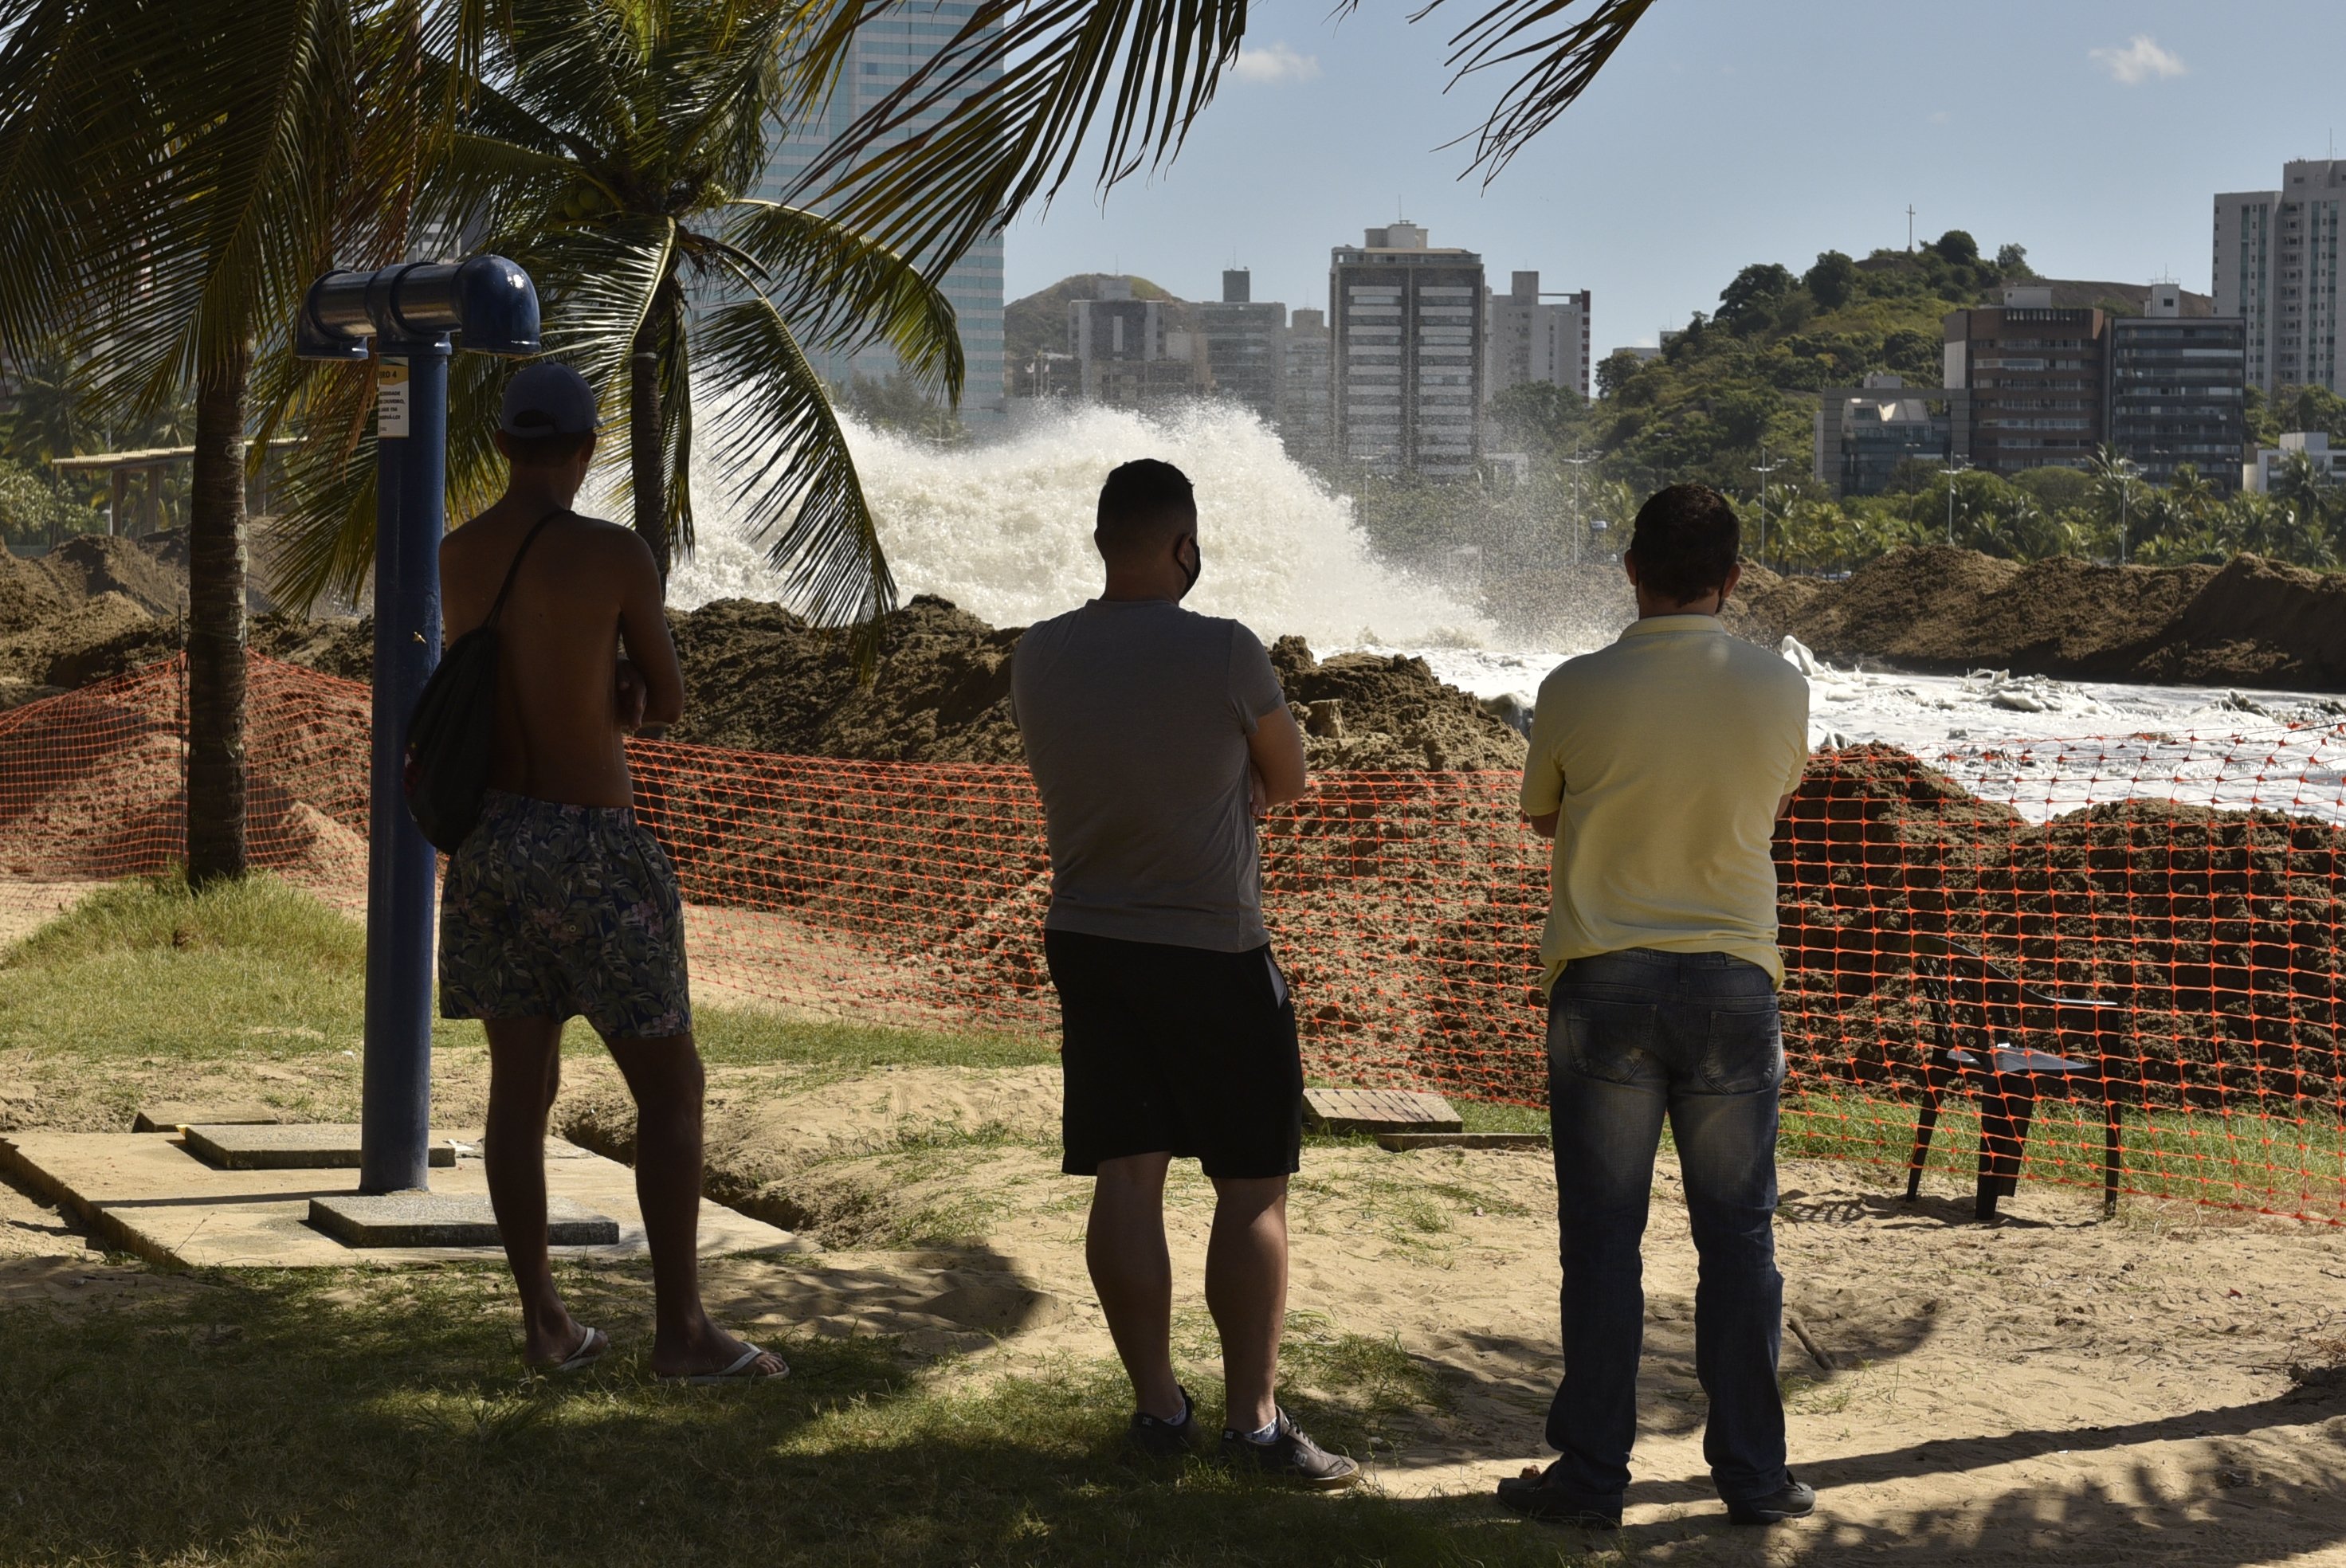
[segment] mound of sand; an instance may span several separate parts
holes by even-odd
[[[1837,583],[1749,570],[1741,597],[1754,629],[1769,636],[1791,635],[1836,663],[1872,659],[1924,673],[1958,673],[1986,667],[2059,677],[2160,683],[2235,685],[2327,691],[2346,690],[2346,574],[2319,574],[2242,555],[2225,566],[2115,567],[2061,558],[2024,565],[1943,546],[1893,550]]]
[[[876,676],[868,688],[857,686],[848,645],[772,604],[729,599],[670,617],[687,683],[687,713],[669,738],[730,748],[898,761],[1018,763],[1024,759],[1008,704],[1011,661],[1020,630],[994,628],[941,598],[922,595],[884,619]],[[1464,694],[1438,681],[1421,659],[1349,654],[1317,662],[1300,637],[1283,637],[1273,646],[1273,659],[1306,737],[1311,766],[1323,769],[1465,769],[1519,767],[1524,754],[1522,737]]]

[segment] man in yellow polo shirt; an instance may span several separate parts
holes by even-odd
[[[1770,1524],[1811,1512],[1815,1492],[1789,1473],[1777,1371],[1782,1296],[1772,1240],[1778,1097],[1785,1069],[1776,993],[1782,977],[1770,838],[1806,766],[1807,681],[1779,656],[1728,635],[1717,616],[1739,578],[1739,523],[1726,498],[1703,486],[1665,488],[1641,508],[1625,560],[1640,616],[1613,646],[1560,665],[1540,687],[1520,798],[1534,830],[1554,839],[1551,905],[1541,948],[1550,995],[1548,1051],[1561,1239],[1564,1377],[1546,1421],[1555,1463],[1499,1483],[1500,1501],[1523,1514],[1587,1526],[1617,1527],[1629,1473],[1643,1319],[1640,1245],[1663,1118],[1672,1126],[1701,1269],[1696,1301],[1697,1372],[1710,1402],[1704,1450],[1719,1492],[1737,1522]]]

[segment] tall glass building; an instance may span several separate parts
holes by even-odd
[[[831,100],[820,116],[776,132],[766,171],[754,194],[770,199],[790,200],[798,178],[848,126],[944,48],[976,8],[971,0],[904,0],[861,27]],[[956,311],[966,363],[961,415],[967,423],[981,427],[998,423],[1004,417],[1003,242],[998,233],[974,246],[944,277],[943,288]],[[814,356],[816,369],[842,386],[856,376],[882,380],[900,367],[894,352],[882,345],[850,355]],[[984,80],[998,76],[998,66],[988,66]]]

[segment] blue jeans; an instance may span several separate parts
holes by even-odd
[[[1788,1482],[1784,1419],[1777,1377],[1783,1294],[1773,1249],[1779,1094],[1785,1072],[1775,985],[1764,969],[1722,953],[1674,953],[1635,948],[1570,962],[1553,991],[1547,1036],[1564,1282],[1561,1296],[1565,1374],[1548,1415],[1546,1439],[1561,1454],[1553,1482],[1590,1502],[1617,1507],[1628,1482],[1644,1316],[1641,1246],[1662,1122],[1668,1114],[1678,1153],[1699,1269],[1695,1311],[1698,1377],[1709,1402],[1704,1452],[1721,1499],[1734,1503],[1769,1496]]]

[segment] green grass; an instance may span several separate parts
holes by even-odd
[[[508,1285],[496,1271],[466,1267],[390,1275],[215,1275],[186,1297],[70,1319],[0,1308],[0,1561],[276,1565],[539,1561],[597,1568],[753,1562],[831,1565],[1084,1564],[1566,1564],[1578,1539],[1513,1522],[1481,1498],[1433,1502],[1299,1495],[1229,1477],[1200,1462],[1161,1468],[1127,1459],[1119,1443],[1129,1399],[1111,1364],[1088,1360],[956,1390],[883,1341],[814,1339],[786,1344],[795,1375],[759,1390],[675,1390],[654,1386],[642,1365],[641,1271],[566,1269],[563,1283],[589,1319],[617,1325],[622,1343],[602,1368],[576,1378],[525,1380],[517,1371]],[[1290,1401],[1314,1431],[1365,1455],[1397,1416],[1439,1403],[1440,1389],[1397,1348],[1299,1323],[1290,1352],[1300,1380],[1345,1392]]]
[[[181,1061],[352,1051],[362,1039],[364,932],[359,924],[292,885],[262,874],[193,892],[177,877],[132,881],[100,889],[0,955],[0,1046],[37,1047],[87,1056],[166,1054]],[[695,1009],[697,1040],[706,1059],[723,1065],[804,1064],[858,1071],[884,1065],[1013,1066],[1055,1062],[1056,1053],[1045,1042],[1007,1034],[910,1030],[703,1005]],[[466,1020],[434,1022],[434,1046],[482,1045],[480,1026]]]

